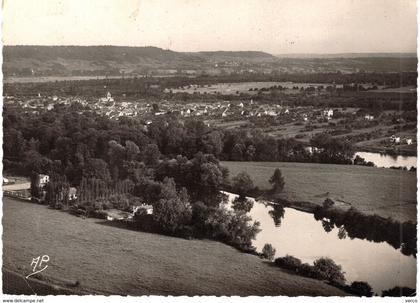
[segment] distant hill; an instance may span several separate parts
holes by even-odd
[[[250,62],[257,63],[268,59],[277,60],[274,56],[261,52],[221,52],[203,52],[191,53],[177,52],[154,47],[133,47],[111,46],[4,46],[3,51],[4,63],[3,70],[6,76],[23,76],[46,75],[50,76],[91,75],[118,74],[122,71],[128,73],[147,73],[151,70],[205,69],[214,65],[217,61]]]
[[[277,54],[276,57],[283,58],[350,58],[406,58],[417,58],[417,53],[391,53],[337,53],[325,54],[307,53],[285,54]]]
[[[203,51],[191,54],[196,54],[201,57],[209,60],[216,61],[233,61],[237,60],[242,61],[272,61],[276,59],[276,57],[270,54],[264,52],[256,51],[211,51],[213,52],[207,51]]]
[[[417,59],[415,55],[399,54],[349,54],[319,55],[284,55],[274,56],[265,52],[253,51],[213,51],[191,52],[179,52],[153,47],[99,46],[3,46],[3,71],[5,78],[35,77],[102,76],[137,75],[152,74],[156,75],[187,74],[199,74],[203,73],[213,75],[230,73],[259,72],[267,73],[276,72],[304,72],[308,73],[319,72],[337,72],[378,71],[383,72],[402,71],[417,71]]]

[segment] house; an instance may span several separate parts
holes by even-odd
[[[39,186],[41,187],[45,185],[49,182],[49,177],[48,175],[40,174],[39,175]]]
[[[108,91],[106,97],[100,98],[100,101],[105,102],[113,102],[114,100],[112,97],[111,93]]]
[[[69,190],[68,194],[68,198],[71,202],[72,201],[77,199],[77,189],[74,187],[70,187]]]
[[[143,214],[152,215],[153,213],[153,206],[148,204],[141,204],[143,205],[133,206],[133,217],[136,214]]]
[[[412,145],[413,144],[413,140],[410,138],[406,138],[405,141],[407,145]]]
[[[227,112],[229,109],[229,107],[227,107],[222,114],[222,117],[226,117],[227,116]]]
[[[267,110],[263,113],[266,115],[271,116],[277,116],[277,113],[275,111],[271,110]]]
[[[368,115],[368,114],[364,116],[365,120],[371,121],[374,120],[374,116],[372,115]]]
[[[390,142],[393,143],[397,144],[400,143],[401,140],[400,137],[398,137],[394,135],[393,134],[390,138]]]
[[[305,146],[305,151],[312,155],[314,153],[316,153],[322,150],[316,147],[308,146],[306,148]]]
[[[333,115],[333,109],[327,109],[329,110],[324,110],[323,113],[324,116],[327,117],[331,118]]]

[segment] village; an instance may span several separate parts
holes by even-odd
[[[203,121],[207,126],[225,129],[239,128],[245,131],[258,127],[271,136],[278,138],[293,138],[308,145],[311,138],[318,133],[326,133],[335,137],[348,139],[354,144],[358,150],[410,155],[415,154],[417,144],[416,135],[416,126],[414,121],[408,121],[403,112],[392,110],[375,111],[354,107],[330,107],[290,105],[283,105],[281,98],[276,102],[256,101],[250,96],[229,101],[222,98],[210,99],[202,99],[187,101],[175,98],[168,100],[163,98],[159,100],[137,99],[126,97],[124,93],[116,98],[105,88],[103,97],[70,97],[53,95],[47,96],[39,94],[35,97],[16,97],[12,95],[6,95],[4,99],[5,107],[20,107],[28,114],[39,114],[46,111],[51,111],[55,108],[73,106],[80,113],[87,111],[91,111],[114,120],[119,120],[125,117],[137,119],[143,123],[145,131],[155,120],[168,115],[175,117],[181,121],[193,119]]]

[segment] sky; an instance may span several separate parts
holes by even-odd
[[[265,51],[273,54],[306,53],[392,52],[416,52],[417,44],[416,0],[164,0],[3,0],[3,44],[8,45],[101,45],[154,46],[177,51],[208,51],[220,50],[233,51],[244,50]]]

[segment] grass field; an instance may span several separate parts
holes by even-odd
[[[81,283],[78,289],[109,294],[144,295],[285,295],[291,296],[302,295],[344,295],[341,291],[322,282],[290,274],[252,255],[239,252],[233,248],[218,242],[198,240],[189,240],[136,231],[110,226],[108,222],[96,219],[82,219],[61,211],[53,210],[41,205],[4,198],[3,203],[3,265],[5,269],[25,275],[31,272],[30,265],[34,257],[47,254],[50,258],[49,266],[42,274],[50,280],[58,279],[77,280]],[[13,278],[4,280],[4,290],[13,289]]]
[[[276,168],[280,168],[285,179],[285,188],[282,197],[290,201],[303,201],[315,203],[321,205],[327,196],[339,201],[350,203],[359,210],[369,214],[377,214],[384,217],[391,217],[399,221],[416,220],[416,190],[416,173],[389,169],[344,165],[305,163],[241,162],[222,162],[222,165],[228,168],[232,177],[242,171],[247,172],[253,180],[255,185],[262,189],[270,189],[269,179]]]

